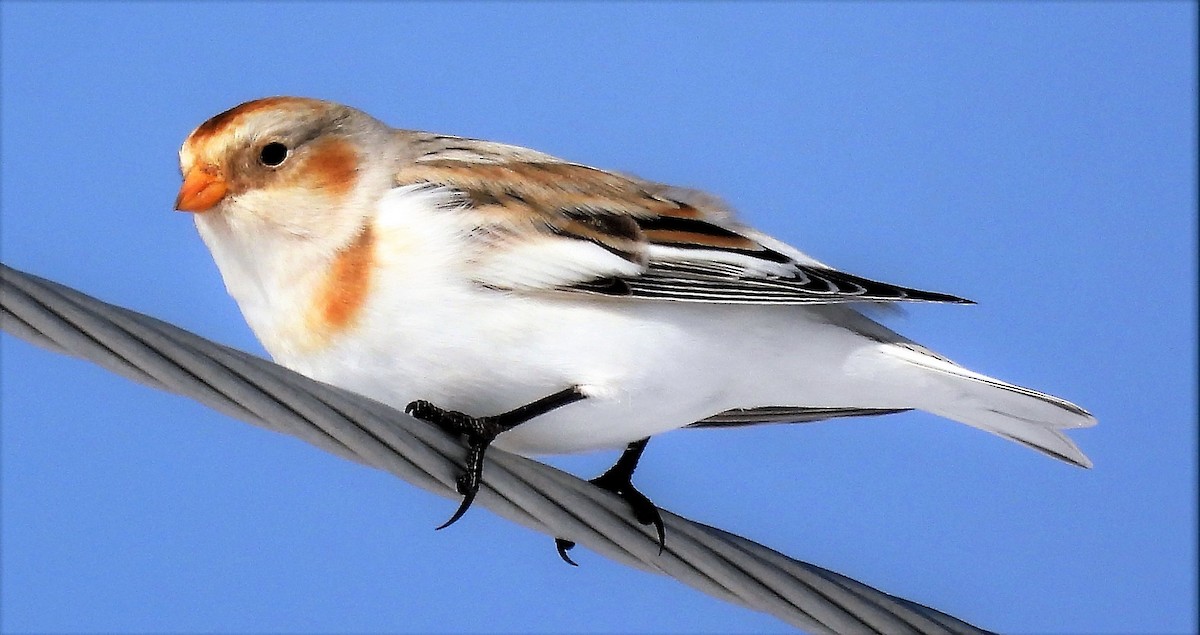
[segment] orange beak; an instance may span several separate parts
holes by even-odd
[[[209,164],[195,166],[186,174],[175,203],[175,209],[180,211],[195,212],[205,212],[217,204],[227,193],[228,187],[219,170],[216,166]]]

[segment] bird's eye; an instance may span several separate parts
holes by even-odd
[[[278,142],[272,142],[264,145],[260,151],[259,158],[260,163],[268,167],[277,167],[284,163],[289,154],[289,150],[287,146]]]

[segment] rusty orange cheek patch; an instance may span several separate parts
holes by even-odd
[[[313,148],[310,156],[303,166],[299,178],[310,183],[336,197],[344,196],[352,189],[357,178],[359,156],[350,142],[339,139],[330,139]]]
[[[372,227],[367,225],[353,243],[335,257],[324,278],[318,286],[306,316],[306,320],[317,344],[321,343],[351,327],[364,307],[370,291],[375,263],[375,236]]]

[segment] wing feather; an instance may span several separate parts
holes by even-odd
[[[477,227],[471,236],[484,244],[471,266],[478,283],[493,288],[528,291],[572,292],[606,296],[687,302],[759,304],[812,304],[907,301],[969,303],[960,297],[879,282],[832,269],[779,242],[733,221],[728,209],[707,195],[567,162],[512,146],[439,136],[445,141],[398,170],[396,185],[429,184],[459,192]]]
[[[768,423],[807,423],[835,418],[873,416],[905,412],[906,409],[841,408],[773,406],[729,410],[686,426],[690,428],[735,427]]]

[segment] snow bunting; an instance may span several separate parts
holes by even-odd
[[[389,127],[359,110],[310,98],[272,97],[243,104],[210,118],[191,133],[179,153],[184,180],[175,207],[190,213],[251,328],[276,361],[307,376],[359,392],[466,436],[467,468],[456,484],[464,500],[446,526],[464,514],[479,487],[485,450],[490,444],[523,454],[565,453],[626,446],[618,465],[594,482],[628,500],[640,522],[662,528],[656,509],[629,482],[649,436],[684,427],[722,427],[923,410],[996,434],[1084,468],[1091,463],[1061,430],[1094,425],[1093,416],[1067,401],[972,372],[871,320],[855,308],[860,303],[924,302],[969,303],[959,297],[888,284],[841,272],[736,221],[726,207],[709,195],[574,163],[523,147]]]

